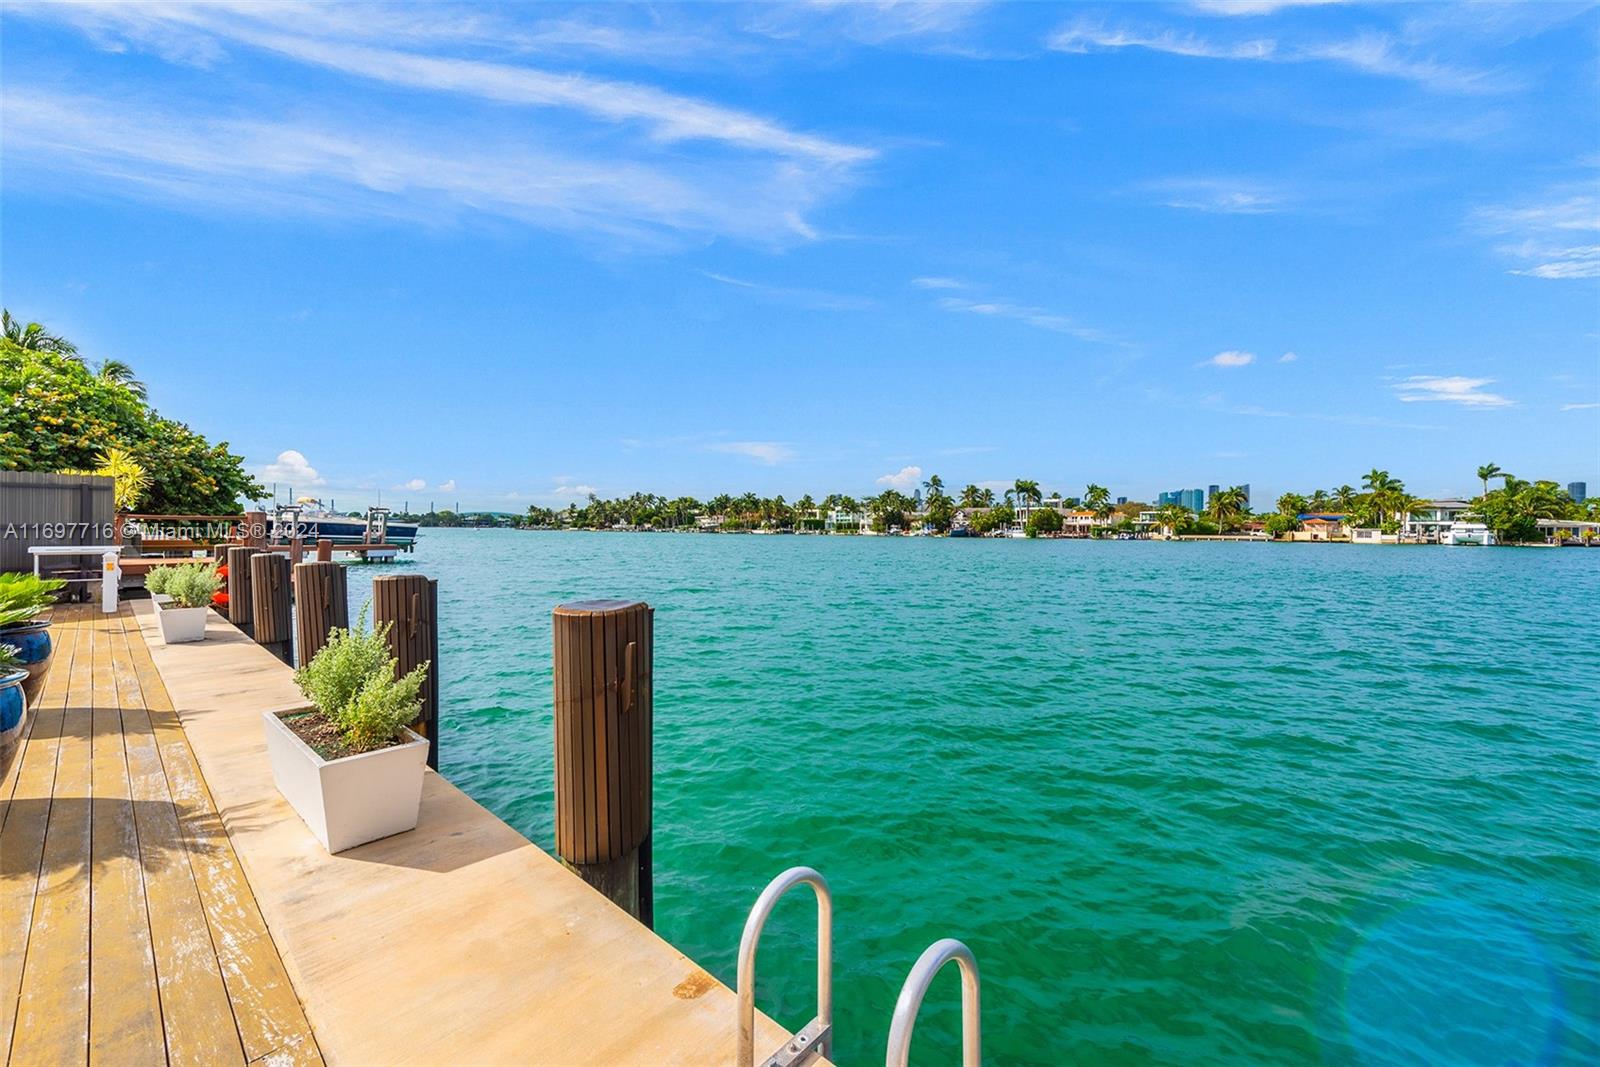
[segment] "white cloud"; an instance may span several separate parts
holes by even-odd
[[[449,479],[437,485],[435,489],[445,492],[455,492],[457,489],[457,482],[453,479]]]
[[[1246,366],[1254,362],[1256,358],[1253,353],[1235,350],[1227,350],[1218,353],[1205,362],[1209,365],[1224,368],[1234,368]]]
[[[1237,179],[1217,178],[1176,178],[1149,183],[1146,187],[1167,207],[1220,214],[1271,214],[1283,211],[1287,205],[1283,194],[1260,183]]]
[[[1252,16],[1271,15],[1287,8],[1321,6],[1341,3],[1345,0],[1190,0],[1190,7],[1198,14],[1222,16]]]
[[[914,287],[922,289],[939,289],[944,290],[961,289],[966,287],[964,283],[954,278],[931,276],[913,278],[910,284]]]
[[[1403,402],[1448,402],[1471,407],[1495,407],[1512,405],[1512,401],[1498,394],[1483,392],[1482,387],[1493,383],[1494,379],[1459,376],[1410,376],[1393,385],[1397,398]]]
[[[1600,234],[1600,197],[1570,186],[1560,186],[1547,190],[1541,197],[1513,205],[1499,205],[1479,208],[1470,219],[1480,231],[1522,238],[1518,242],[1500,247],[1498,252],[1525,265],[1510,270],[1513,275],[1552,280],[1568,280],[1600,277],[1600,243],[1575,244],[1574,241]]]
[[[1562,405],[1560,410],[1564,412],[1570,411],[1600,409],[1600,403],[1594,402],[1585,402],[1583,403],[1571,403]]]
[[[421,478],[413,478],[403,483],[393,486],[394,490],[403,491],[419,491],[425,489],[427,484],[425,480]]]
[[[796,455],[792,447],[783,443],[766,441],[717,442],[706,447],[708,451],[744,456],[754,459],[767,465],[776,465],[791,459]]]
[[[870,298],[813,289],[769,285],[709,271],[701,271],[702,276],[724,285],[747,290],[774,301],[815,310],[864,310],[876,306],[876,302]]]
[[[1088,341],[1111,343],[1104,331],[1078,325],[1069,317],[1037,307],[996,300],[980,301],[955,297],[943,297],[938,305],[948,311],[1009,319],[1021,322],[1037,328],[1070,335]]]
[[[922,468],[914,465],[907,465],[897,472],[891,474],[887,474],[876,479],[876,484],[903,491],[914,489],[922,481]]]
[[[1299,357],[1295,351],[1288,351],[1278,358],[1278,362],[1283,363],[1288,363],[1298,361]]]
[[[1411,81],[1431,90],[1461,93],[1500,92],[1510,87],[1506,80],[1482,71],[1449,65],[1429,58],[1419,59],[1405,54],[1387,34],[1365,33],[1348,39],[1282,43],[1277,38],[1215,39],[1177,30],[1112,27],[1086,18],[1057,30],[1046,39],[1046,47],[1056,51],[1078,54],[1134,48],[1192,58],[1282,63],[1331,62],[1370,75]]]
[[[259,476],[262,480],[272,482],[283,482],[296,487],[312,487],[326,484],[325,480],[301,452],[294,450],[286,450],[279,453],[276,460],[259,468]]]
[[[559,484],[548,492],[547,496],[562,498],[585,499],[591,495],[598,495],[596,488],[586,484]]]

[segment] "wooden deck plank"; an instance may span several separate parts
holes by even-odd
[[[235,855],[161,680],[156,672],[136,622],[125,613],[122,651],[146,709],[185,840],[189,863],[198,888],[247,1061],[280,1064],[314,1064],[322,1062],[310,1028]]]
[[[27,736],[8,776],[6,800],[0,811],[0,1050],[10,1051],[42,858],[50,799],[55,779],[61,722],[79,629],[70,623],[71,610],[57,609],[51,638],[58,643],[39,703],[30,717]]]
[[[19,1067],[37,1064],[61,1065],[87,1062],[89,1017],[91,751],[89,741],[93,702],[92,658],[97,635],[91,618],[85,613],[74,618],[80,630],[68,681],[68,691],[60,722],[55,778],[49,798],[41,867],[18,1000],[10,1063]]]
[[[125,743],[140,842],[146,853],[146,880],[150,928],[155,951],[168,1056],[172,1064],[244,1064],[245,1057],[203,906],[188,858],[190,844],[180,823],[180,812],[170,792],[159,747],[148,715],[140,701],[125,717]]]
[[[257,902],[329,1063],[706,1064],[733,1060],[735,1000],[732,992],[434,772],[424,776],[422,815],[416,831],[329,856],[275,790],[265,749],[261,712],[304,706],[287,668],[225,623],[212,619],[204,643],[167,647],[159,643],[146,605],[133,607]],[[776,1049],[790,1035],[758,1012],[758,1044]]]
[[[144,879],[123,734],[123,715],[141,715],[136,684],[131,690],[117,674],[112,645],[121,639],[121,620],[113,616],[96,622],[97,642],[92,663],[96,677],[91,746],[92,756],[91,849],[90,1064],[155,1064],[165,1059],[165,1043],[152,942],[146,906]]]

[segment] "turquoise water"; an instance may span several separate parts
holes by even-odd
[[[444,774],[541,845],[553,847],[550,607],[591,595],[641,597],[656,607],[656,928],[731,986],[741,925],[760,887],[790,864],[818,866],[834,885],[837,1060],[880,1063],[892,1004],[910,963],[935,938],[957,936],[980,961],[988,1063],[1580,1063],[1600,1059],[1600,644],[1600,552],[1288,545],[639,535],[426,530],[411,568],[441,580]],[[813,1012],[813,911],[803,890],[782,904],[762,943],[760,1005],[793,1028]],[[915,1062],[958,1063],[958,989],[953,969],[936,982],[916,1032]],[[393,568],[352,568],[353,596]]]

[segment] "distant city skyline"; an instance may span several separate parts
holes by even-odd
[[[907,491],[928,475],[999,488],[1020,476],[1075,496],[1090,480],[1137,501],[1181,488],[1252,484],[1257,509],[1284,492],[1338,487],[1379,466],[1425,497],[1477,493],[1480,463],[1559,482],[1600,482],[1600,9],[1582,5],[1171,4],[1153,5],[8,5],[0,41],[4,306],[77,342],[86,357],[130,363],[159,409],[232,446],[260,479],[343,504],[459,499],[464,508],[520,511],[600,495]]]

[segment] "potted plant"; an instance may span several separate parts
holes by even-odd
[[[29,674],[20,661],[15,646],[0,643],[0,779],[7,773],[19,750],[28,708],[28,700],[24,693],[23,684]]]
[[[36,617],[55,604],[57,592],[65,585],[64,581],[42,579],[32,574],[0,574],[0,641],[14,649],[14,658],[19,667],[27,672],[27,678],[22,683],[26,706],[35,705],[54,651],[48,623]]]
[[[206,621],[212,596],[221,584],[214,567],[207,564],[197,563],[168,568],[170,573],[162,584],[171,602],[166,604],[156,601],[157,618],[164,642],[169,644],[204,640]]]
[[[168,566],[159,566],[151,569],[146,575],[144,581],[144,587],[158,608],[164,607],[172,602],[172,598],[169,589],[175,567]]]
[[[429,664],[397,677],[397,661],[390,656],[386,640],[388,625],[367,633],[364,607],[354,628],[331,630],[328,644],[295,673],[296,682],[313,707],[282,713],[262,713],[275,785],[329,852],[335,853],[416,827],[428,742],[407,727],[421,712],[420,692]]]

